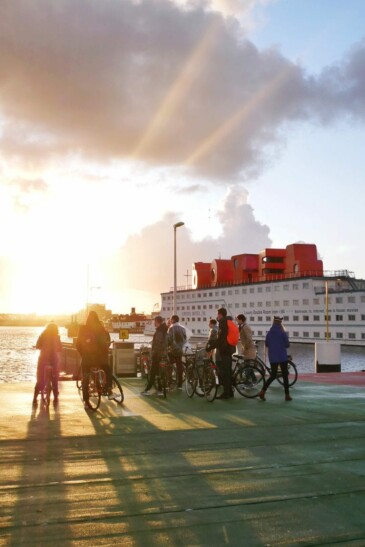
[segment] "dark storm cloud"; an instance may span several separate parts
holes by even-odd
[[[2,0],[0,23],[0,90],[1,112],[12,132],[3,134],[1,147],[7,146],[9,153],[29,153],[41,156],[51,152],[84,154],[88,159],[133,158],[151,165],[189,166],[191,173],[221,179],[254,176],[264,165],[266,146],[278,141],[284,123],[306,120],[332,121],[345,114],[364,120],[365,44],[359,44],[340,65],[326,69],[318,78],[313,78],[274,49],[260,51],[246,39],[237,21],[204,9],[202,3],[186,8],[165,0],[59,0],[52,2],[45,0]],[[18,126],[27,128],[37,142],[14,138]]]

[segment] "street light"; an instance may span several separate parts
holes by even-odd
[[[179,221],[181,222],[178,222],[173,225],[174,231],[174,280],[173,301],[173,314],[176,315],[176,310],[177,306],[176,303],[177,283],[177,271],[176,250],[176,229],[184,225],[184,222]]]
[[[325,283],[325,298],[326,316],[326,340],[328,343],[329,339],[329,317],[328,312],[329,314],[328,305],[329,301],[328,296],[328,280],[326,280]]]

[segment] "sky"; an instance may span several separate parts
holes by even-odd
[[[173,223],[185,222],[177,231],[177,260],[178,286],[187,285],[193,263],[246,252],[255,253],[267,247],[282,247],[295,242],[315,243],[326,270],[348,270],[365,279],[364,234],[365,52],[365,3],[361,0],[62,0],[52,3],[46,0],[2,0],[0,23],[0,313],[74,313],[88,302],[102,302],[116,313],[126,313],[132,306],[149,314],[160,299],[160,294],[173,286]]]

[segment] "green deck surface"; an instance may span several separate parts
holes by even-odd
[[[155,397],[143,398],[139,394],[145,382],[137,379],[122,380],[126,402],[121,408],[104,399],[97,413],[86,412],[73,382],[61,382],[59,408],[54,410],[52,403],[48,413],[38,407],[35,412],[31,407],[33,385],[29,384],[0,385],[1,400],[0,423],[0,495],[0,545],[13,546],[31,545],[37,547],[51,545],[80,546],[116,545],[129,546],[223,546],[336,545],[365,546],[365,387],[336,386],[299,382],[292,391],[293,401],[286,404],[282,388],[273,384],[265,402],[237,397],[233,400],[210,403],[196,397],[188,399],[184,392],[173,393],[165,400]]]

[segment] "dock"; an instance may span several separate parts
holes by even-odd
[[[282,387],[274,383],[267,393],[266,401],[245,399],[236,395],[234,399],[210,403],[195,396],[189,400],[184,391],[169,394],[166,399],[139,396],[145,382],[137,378],[121,379],[125,395],[123,407],[103,398],[98,412],[85,411],[74,381],[60,381],[60,401],[58,406],[32,408],[33,385],[29,383],[1,384],[0,441],[1,475],[0,546],[139,546],[243,546],[247,547],[365,545],[365,372],[327,375],[303,375],[291,391],[293,402],[285,402]]]

